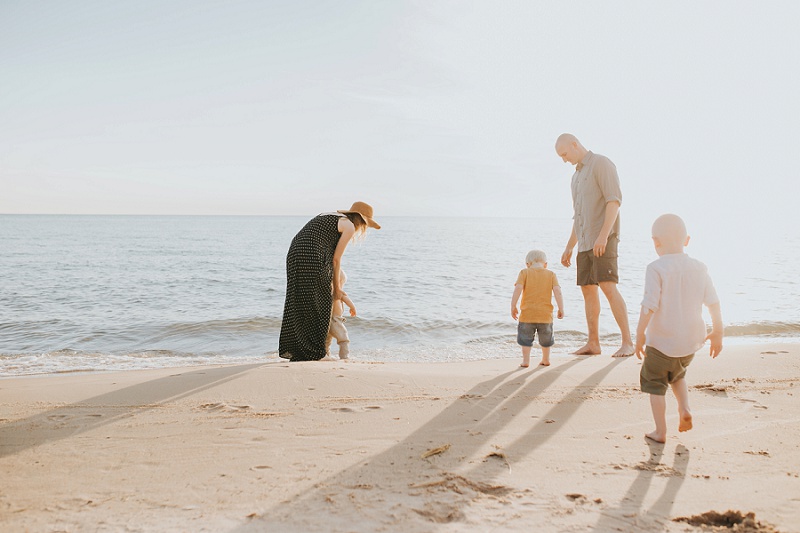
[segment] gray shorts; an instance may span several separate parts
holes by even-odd
[[[619,237],[613,233],[609,238],[604,255],[595,258],[593,250],[589,250],[577,253],[577,285],[581,286],[592,285],[598,285],[599,283],[608,281],[618,283],[619,279],[617,262]]]
[[[554,345],[553,323],[526,323],[520,322],[518,325],[517,341],[519,345],[529,347],[533,345],[535,335],[538,331],[539,344],[543,347],[549,347]]]

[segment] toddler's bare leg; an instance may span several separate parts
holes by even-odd
[[[525,368],[529,367],[530,363],[530,357],[531,347],[527,346],[523,346],[521,347],[522,351],[523,361],[521,365],[520,366],[524,368]]]
[[[688,386],[685,379],[683,378],[671,384],[672,390],[676,397],[678,406],[678,410],[680,418],[679,427],[680,432],[691,430],[693,426],[692,423],[692,416],[689,405]]]
[[[540,365],[545,366],[550,366],[550,362],[549,358],[550,354],[550,347],[542,347],[542,360],[540,364]]]
[[[339,350],[339,358],[342,359],[347,359],[349,354],[349,341],[340,341],[338,342]]]
[[[652,440],[663,444],[666,440],[667,427],[666,426],[666,399],[664,395],[650,394],[650,399],[651,407],[656,427],[653,432],[646,434],[646,437]]]

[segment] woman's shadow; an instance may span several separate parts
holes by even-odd
[[[0,458],[15,454],[37,446],[77,435],[164,405],[229,381],[262,364],[251,364],[226,367],[209,368],[188,372],[181,372],[176,370],[175,374],[116,390],[68,405],[59,407],[25,418],[6,422],[0,426]]]

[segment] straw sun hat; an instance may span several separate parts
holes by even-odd
[[[381,227],[373,218],[373,208],[368,204],[364,202],[356,201],[349,210],[341,210],[337,211],[344,214],[357,213],[364,219],[368,226],[379,230]]]

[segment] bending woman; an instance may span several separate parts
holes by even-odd
[[[373,207],[363,202],[355,202],[349,210],[320,214],[308,222],[293,238],[287,256],[287,282],[286,297],[279,342],[279,356],[292,361],[321,360],[326,354],[325,343],[329,327],[333,299],[340,299],[344,294],[340,281],[341,259],[348,244],[356,234],[363,235],[369,227],[380,229],[380,225],[373,220]]]

